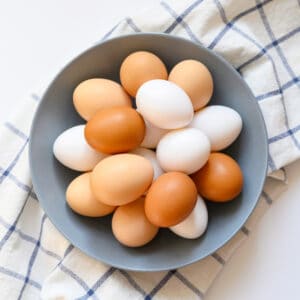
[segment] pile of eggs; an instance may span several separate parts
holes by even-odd
[[[242,190],[243,176],[240,167],[234,159],[220,151],[232,144],[239,135],[242,128],[242,120],[239,114],[231,108],[219,105],[206,106],[213,95],[213,79],[207,67],[197,60],[184,60],[175,65],[169,73],[161,59],[152,53],[144,51],[138,51],[127,56],[121,64],[120,77],[121,84],[104,78],[94,78],[81,82],[73,92],[73,103],[76,110],[87,123],[67,129],[54,141],[53,152],[58,161],[67,167],[83,173],[71,182],[66,191],[66,200],[71,209],[82,216],[99,217],[113,213],[112,222],[112,230],[115,237],[121,244],[131,247],[143,246],[156,236],[160,227],[168,228],[180,237],[191,239],[198,238],[205,232],[208,220],[208,214],[205,201],[224,202],[234,199]],[[132,98],[135,99],[137,110],[132,107]]]

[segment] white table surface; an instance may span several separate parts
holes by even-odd
[[[40,1],[36,0],[18,1],[0,1],[0,92],[0,121],[4,120],[7,115],[17,108],[23,96],[32,91],[41,84],[45,85],[71,58],[78,54],[96,41],[124,16],[136,13],[152,2],[144,0],[130,0],[126,1],[116,0],[103,1],[89,0],[62,0]],[[300,161],[287,167],[287,173],[290,179],[289,188],[270,209],[248,239],[229,262],[208,293],[206,300],[233,300],[237,299],[248,300],[278,300],[286,299],[290,300],[299,299],[300,267]]]

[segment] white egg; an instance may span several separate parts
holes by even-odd
[[[193,210],[187,218],[178,224],[169,228],[169,229],[177,235],[184,238],[191,239],[195,239],[200,237],[205,231],[207,227],[208,219],[208,214],[206,205],[203,199],[198,195],[197,201],[195,206]]]
[[[54,155],[58,161],[67,167],[74,170],[79,171],[88,171],[93,169],[95,165],[107,155],[102,153],[97,152],[88,145],[85,139],[84,134],[84,129],[85,125],[79,125],[71,128],[65,131],[58,136],[54,143],[53,147],[53,151]]]
[[[242,120],[240,116],[236,111],[231,108],[225,106],[217,105],[211,105],[213,106],[208,106],[195,113],[193,120],[190,124],[189,127],[197,128],[204,132],[210,140],[211,146],[211,151],[218,151],[224,149],[234,142],[239,135],[241,131],[242,127]]]
[[[147,120],[157,127],[165,129],[175,129],[183,127],[187,125],[191,122],[194,113],[192,103],[189,97],[185,92],[185,91],[175,84],[166,80],[157,79],[145,82],[139,89],[136,96],[136,103],[138,110],[146,120]]]
[[[137,148],[131,151],[131,153],[136,154],[142,156],[150,161],[152,165],[154,172],[153,180],[154,180],[162,174],[163,174],[163,171],[160,166],[157,160],[155,152],[151,150],[145,148],[139,147],[141,148]]]
[[[204,133],[198,129],[192,128],[185,128],[183,129],[175,130],[170,132],[163,136],[158,145],[156,153],[158,161],[163,170],[168,171],[179,171],[184,173],[189,174],[193,173],[200,169],[207,161],[210,153],[210,144],[209,140]]]
[[[145,132],[145,136],[141,144],[141,147],[149,148],[153,149],[156,148],[159,141],[162,137],[164,135],[168,132],[168,130],[160,128],[159,128],[155,126],[145,119],[144,118],[146,130]]]

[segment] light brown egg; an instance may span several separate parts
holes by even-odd
[[[196,111],[205,106],[209,101],[213,93],[213,80],[211,74],[205,65],[200,62],[196,60],[188,59],[190,60],[185,60],[175,65],[171,71],[168,80],[174,82],[179,86],[187,93],[191,100],[195,111]]]
[[[113,216],[112,221],[112,230],[114,235],[119,242],[124,245],[130,247],[139,247],[144,245],[151,241],[156,235],[159,229],[158,227],[150,223],[145,214],[144,207],[144,198],[139,198],[139,199],[126,205],[118,207]]]
[[[120,80],[124,88],[131,96],[135,97],[138,89],[141,85],[147,81],[154,79],[167,79],[168,75],[167,70],[163,62],[157,56],[150,52],[144,51],[139,51],[133,53],[126,57],[121,66],[120,71]]]
[[[88,121],[85,130],[85,137],[89,145],[96,150],[105,153],[112,154],[130,151],[131,150],[139,146],[143,140],[145,135],[145,124],[143,119],[139,113],[135,109],[126,107],[114,107],[100,110]]]
[[[116,154],[118,155],[109,156],[98,163],[92,172],[91,177],[91,184],[93,193],[98,200],[108,205],[117,206],[129,203],[135,200],[144,194],[152,183],[154,171],[150,161],[143,157],[133,154]]]
[[[197,196],[197,189],[190,177],[185,174],[178,172],[170,172],[162,175],[156,180],[154,182],[147,193],[145,203],[145,213],[150,222],[155,225],[161,227],[168,227],[176,225],[185,219],[191,212],[196,204]]]
[[[76,110],[83,119],[88,120],[100,109],[112,107],[121,106],[131,107],[132,105],[131,100],[129,96],[125,91],[120,84],[111,80],[106,79],[102,78],[94,78],[83,81],[79,84],[74,91],[73,96],[73,102]]]
[[[192,175],[192,180],[193,179],[196,185],[198,191],[200,195],[209,200],[216,202],[226,202],[232,200],[239,195],[242,189],[243,185],[243,175],[241,170],[237,162],[227,155],[222,153],[212,153],[209,158],[205,166],[198,171]]]
[[[92,192],[90,184],[90,171],[89,173],[85,173],[75,178],[69,185],[66,191],[66,199],[68,204],[72,210],[81,215],[91,217],[99,217],[107,215],[113,212],[116,207],[114,206],[107,205],[96,200],[96,199]]]

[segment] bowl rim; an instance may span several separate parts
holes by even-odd
[[[87,54],[89,52],[93,51],[98,47],[116,40],[126,39],[139,36],[152,37],[163,37],[163,38],[179,40],[195,46],[201,49],[201,50],[218,59],[230,69],[250,95],[252,97],[255,111],[262,125],[263,136],[265,137],[263,141],[265,150],[262,154],[262,161],[265,165],[264,170],[264,177],[261,181],[249,213],[245,215],[241,222],[241,226],[235,230],[224,240],[220,242],[205,255],[197,258],[187,259],[183,262],[177,264],[172,267],[149,267],[146,269],[142,267],[138,266],[123,267],[108,260],[104,261],[98,258],[98,257],[75,242],[71,241],[72,240],[67,233],[65,233],[62,226],[53,222],[52,217],[45,213],[56,229],[74,246],[87,255],[101,262],[122,270],[140,272],[146,272],[167,271],[187,266],[206,258],[214,253],[229,242],[242,228],[252,214],[259,201],[267,177],[268,167],[268,155],[269,151],[268,138],[266,126],[260,107],[247,83],[232,65],[219,54],[214,51],[207,48],[188,39],[174,35],[164,33],[150,32],[142,32],[130,34],[122,35],[108,39],[103,40],[85,49],[71,59],[60,69],[48,84],[41,97],[33,117],[30,130],[29,147],[29,165],[33,188],[37,196],[39,203],[44,211],[43,200],[42,193],[36,181],[37,176],[35,173],[33,154],[32,136],[36,127],[36,123],[44,101],[50,90],[53,84],[64,71],[76,61]]]

